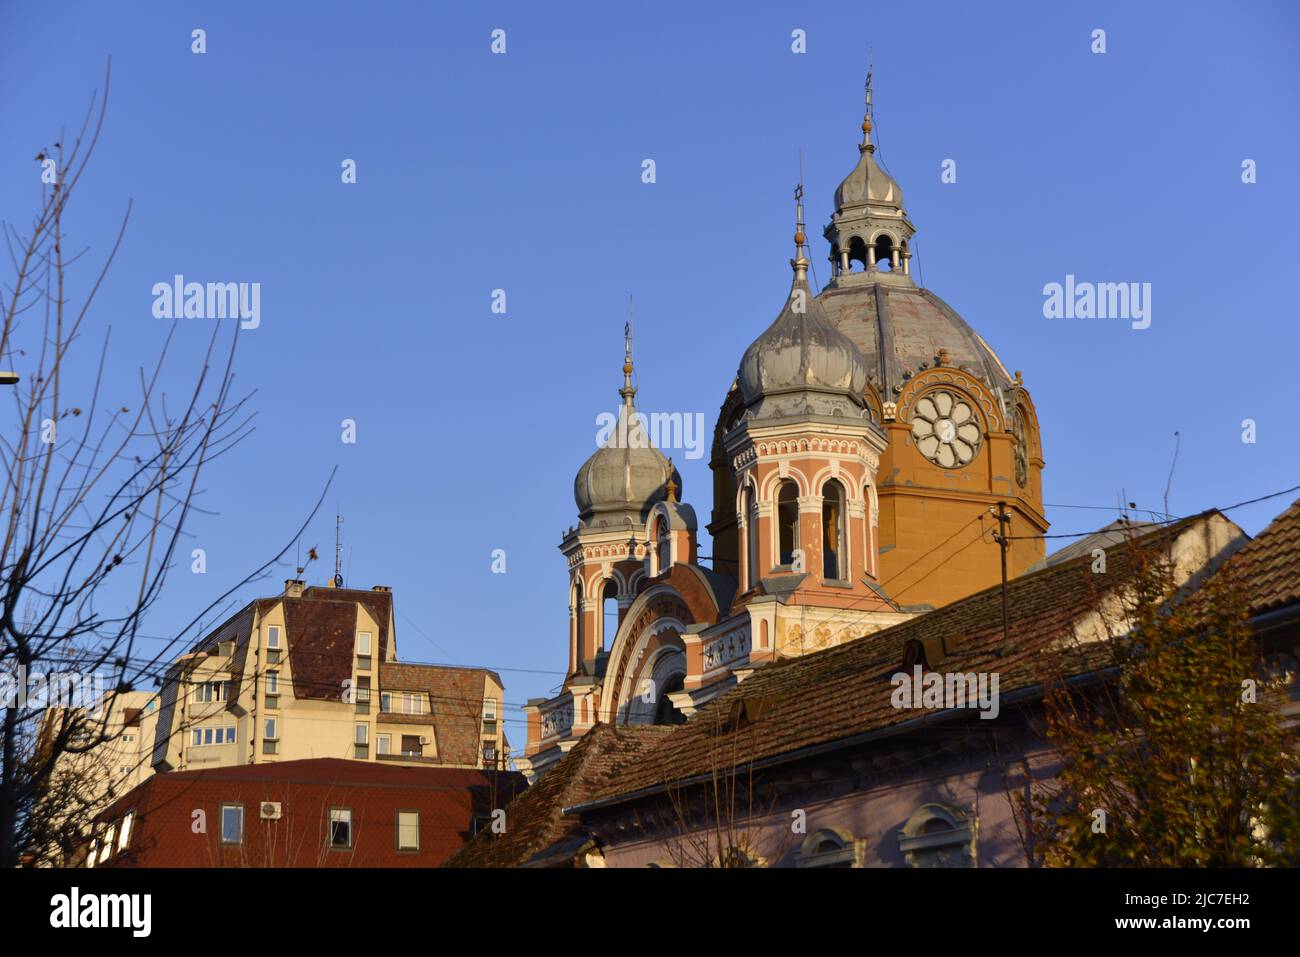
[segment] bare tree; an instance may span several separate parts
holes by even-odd
[[[164,588],[206,467],[250,431],[249,395],[233,395],[233,365],[239,322],[216,321],[197,370],[178,396],[165,392],[176,324],[168,328],[155,358],[128,384],[109,372],[111,326],[104,331],[97,353],[82,357],[93,327],[92,306],[123,240],[131,209],[128,202],[110,249],[85,277],[73,276],[88,253],[68,250],[65,222],[104,125],[109,71],[102,96],[95,94],[74,141],[38,151],[41,209],[27,228],[3,224],[13,277],[3,290],[0,367],[17,369],[22,377],[11,393],[15,419],[0,435],[4,455],[0,501],[0,675],[8,675],[20,700],[35,675],[94,676],[106,691],[103,708],[67,706],[65,701],[16,702],[4,710],[0,786],[0,868],[45,861],[68,832],[93,816],[99,796],[54,773],[62,756],[89,753],[113,737],[111,718],[118,692],[156,685],[160,667],[201,618],[284,556],[294,539],[280,553],[215,600],[157,651],[141,652],[141,627]]]

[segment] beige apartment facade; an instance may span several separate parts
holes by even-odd
[[[390,763],[465,768],[503,767],[509,749],[501,718],[504,690],[500,677],[490,670],[398,662],[391,590],[381,585],[369,590],[314,586],[290,579],[282,596],[254,601],[211,632],[170,667],[161,695],[151,765],[157,772],[317,758],[339,758]]]

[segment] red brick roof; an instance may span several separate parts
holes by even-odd
[[[551,768],[531,787],[506,807],[506,829],[503,834],[481,833],[445,862],[446,867],[501,867],[520,866],[552,847],[581,835],[581,829],[576,819],[563,815],[563,808],[591,799],[631,770],[643,756],[672,729],[654,726],[618,727],[598,724],[576,744],[572,751]]]
[[[327,758],[155,774],[95,818],[101,829],[134,810],[129,847],[106,864],[135,867],[258,866],[436,866],[471,836],[476,818],[484,819],[523,787],[523,777],[515,772],[400,766]],[[327,818],[330,807],[351,807],[355,830],[354,847],[344,852],[326,848]],[[244,806],[244,842],[238,848],[220,845],[220,806],[231,802]],[[396,811],[419,811],[420,847],[416,852],[396,851]],[[259,811],[262,802],[281,802],[282,819],[262,821]],[[196,809],[205,812],[207,834],[193,834],[192,826]]]

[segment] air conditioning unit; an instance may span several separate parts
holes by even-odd
[[[282,808],[280,802],[271,802],[262,802],[260,806],[260,818],[263,820],[278,820],[282,818]]]
[[[431,739],[427,736],[420,736],[420,743],[423,747],[423,745],[427,745],[431,743]]]

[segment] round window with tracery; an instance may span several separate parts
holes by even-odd
[[[962,396],[946,391],[935,391],[927,394],[918,400],[913,411],[912,432],[918,449],[927,459],[944,468],[959,468],[971,463],[978,451],[981,439],[981,432],[971,404]]]

